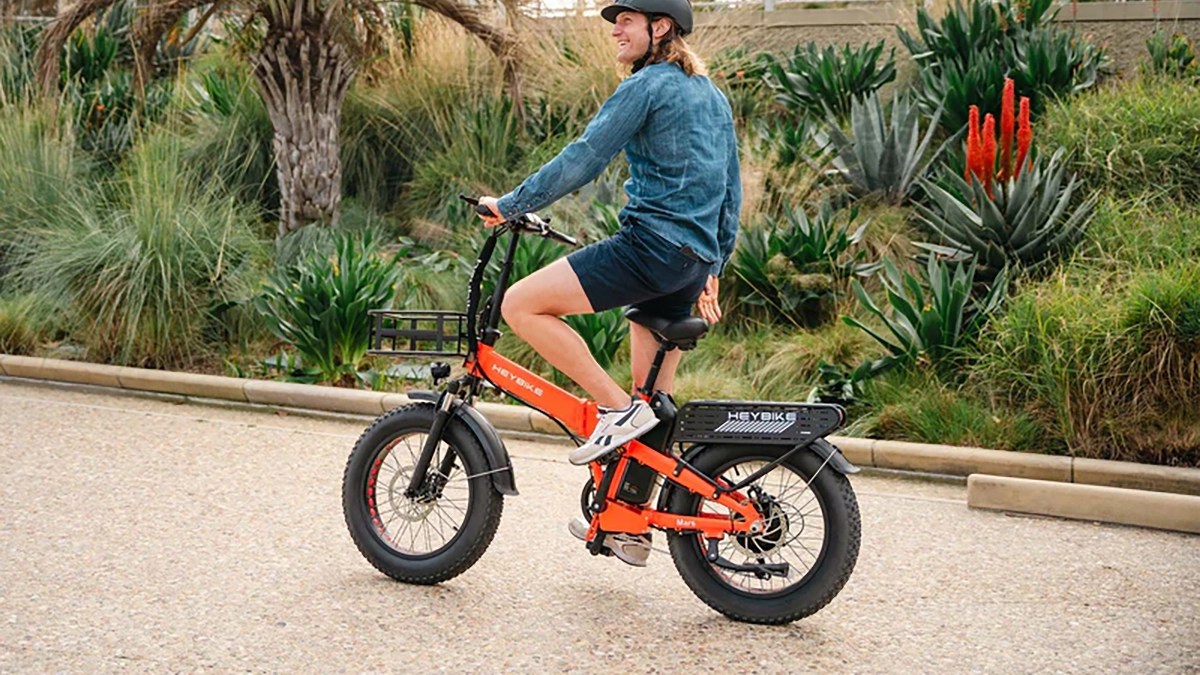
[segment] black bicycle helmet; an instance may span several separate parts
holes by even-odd
[[[601,16],[611,23],[615,23],[618,15],[625,11],[632,11],[642,13],[652,18],[659,16],[667,16],[673,19],[678,27],[681,36],[691,33],[693,26],[693,13],[691,3],[687,0],[617,0],[601,10]]]

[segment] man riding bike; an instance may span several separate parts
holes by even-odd
[[[694,26],[689,0],[618,0],[601,11],[618,46],[617,60],[633,69],[591,121],[582,136],[507,195],[479,200],[494,215],[482,217],[488,227],[542,209],[594,179],[623,148],[629,161],[630,178],[625,185],[628,202],[619,214],[622,227],[613,237],[578,250],[517,282],[506,294],[501,310],[506,323],[544,358],[589,393],[601,407],[601,417],[590,439],[568,455],[572,464],[585,465],[653,428],[659,421],[646,402],[622,389],[598,364],[582,339],[560,317],[593,313],[630,305],[652,316],[675,320],[690,316],[693,304],[710,324],[719,320],[718,279],[734,248],[741,202],[740,168],[732,115],[727,99],[706,76],[705,66],[682,39]],[[633,383],[645,381],[658,344],[648,328],[630,323]],[[605,543],[623,562],[644,566],[650,550],[648,534],[610,536]],[[658,374],[658,388],[670,393],[681,352],[671,351]],[[589,525],[581,519],[571,522],[571,534],[584,539]]]

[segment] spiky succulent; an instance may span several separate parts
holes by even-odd
[[[730,267],[738,281],[739,299],[743,304],[765,308],[773,319],[791,322],[800,326],[813,326],[830,319],[836,294],[849,276],[870,274],[876,265],[863,262],[866,250],[856,248],[862,240],[867,224],[863,223],[854,228],[858,209],[838,212],[826,201],[819,206],[816,214],[811,216],[802,208],[788,209],[782,218],[767,218],[762,225],[744,229]]]
[[[893,101],[890,118],[885,115],[878,96],[874,93],[860,101],[856,99],[852,105],[850,137],[835,124],[831,124],[826,133],[817,138],[834,152],[832,162],[834,169],[850,186],[853,193],[860,197],[871,195],[892,204],[900,204],[907,199],[916,181],[924,175],[949,142],[957,140],[957,134],[949,139],[927,158],[926,153],[941,114],[941,109],[937,110],[922,137],[920,126],[920,111],[907,95],[897,95]]]
[[[926,261],[923,279],[901,271],[890,260],[884,262],[884,271],[879,277],[885,289],[891,312],[886,312],[877,305],[857,280],[853,282],[853,291],[863,307],[883,324],[890,336],[882,334],[853,317],[844,317],[844,322],[864,331],[891,353],[876,369],[889,365],[907,365],[925,359],[936,365],[950,362],[957,356],[965,341],[974,336],[988,316],[998,308],[1007,294],[1007,270],[1001,270],[982,298],[974,299],[972,294],[976,284],[976,262],[951,264],[931,255]]]
[[[796,46],[790,57],[780,61],[767,53],[759,59],[767,67],[764,80],[776,93],[777,100],[793,111],[821,116],[827,114],[842,118],[850,113],[852,100],[873,93],[896,77],[894,47],[880,65],[884,44],[882,40],[874,45],[866,44],[855,47],[850,44],[843,45],[840,50],[830,45],[819,51],[815,43],[810,42],[804,47]]]
[[[984,281],[994,278],[1001,269],[1011,265],[1030,273],[1054,261],[1072,249],[1082,237],[1096,202],[1094,194],[1072,208],[1072,202],[1079,184],[1074,175],[1068,176],[1063,158],[1066,150],[1060,148],[1045,164],[1036,159],[1014,179],[994,183],[991,198],[987,188],[972,175],[970,182],[957,175],[944,175],[941,186],[926,180],[921,184],[932,201],[931,205],[916,204],[919,217],[941,240],[936,243],[919,244],[923,249],[958,260],[974,257],[979,261],[979,278]]]

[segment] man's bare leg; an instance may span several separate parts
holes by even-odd
[[[506,292],[501,309],[503,317],[509,326],[553,366],[579,385],[601,405],[613,408],[622,408],[628,405],[630,396],[598,364],[581,337],[561,320],[562,316],[593,313],[593,309],[574,271],[566,259],[562,258],[517,282]]]

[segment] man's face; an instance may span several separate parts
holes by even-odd
[[[616,40],[618,48],[617,59],[620,63],[628,65],[633,63],[646,53],[649,46],[650,38],[647,27],[648,17],[638,12],[626,11],[618,15],[611,32],[611,36]],[[655,21],[654,27],[656,39],[660,39],[669,30],[670,24],[669,20],[661,18]]]

